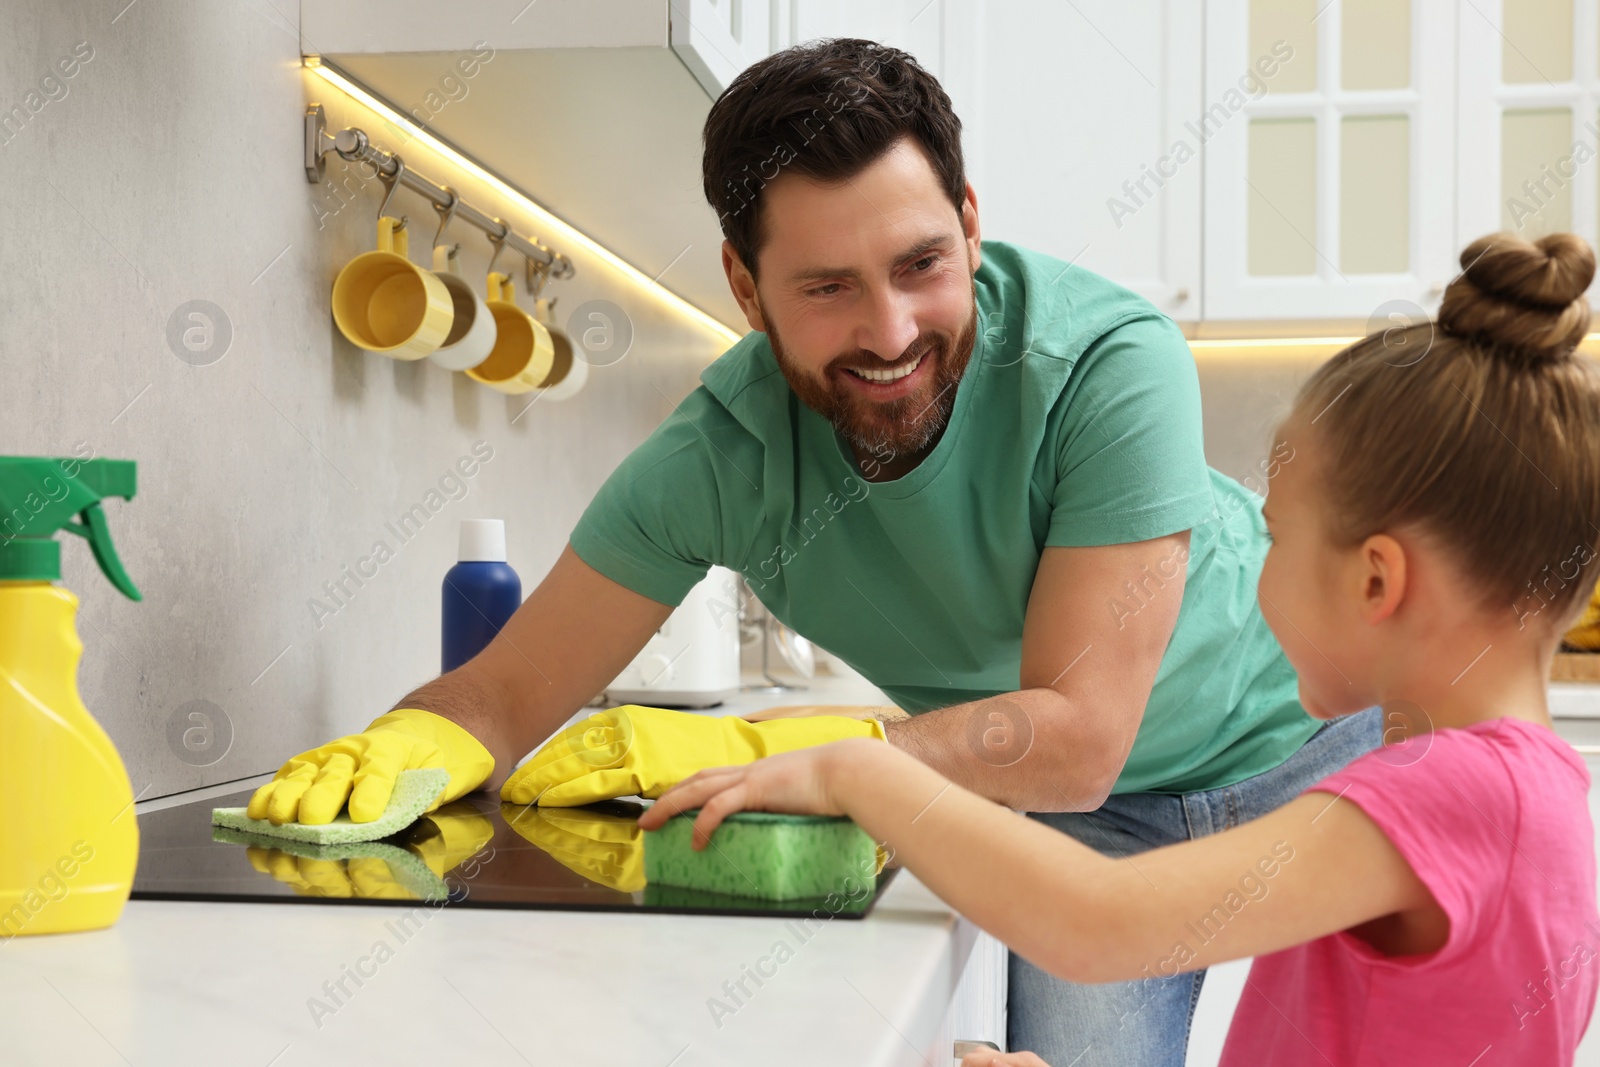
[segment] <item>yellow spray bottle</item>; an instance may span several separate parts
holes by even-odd
[[[17,935],[95,929],[115,923],[131,890],[139,848],[130,779],[112,742],[81,702],[76,677],[82,646],[76,630],[77,597],[52,583],[60,578],[60,547],[53,537],[62,530],[85,538],[105,575],[129,599],[142,599],[115,554],[100,502],[106,496],[133,498],[137,470],[133,461],[0,457],[0,819],[0,942]]]

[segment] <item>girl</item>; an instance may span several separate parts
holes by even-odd
[[[699,773],[665,794],[639,821],[647,830],[693,808],[698,848],[726,815],[742,808],[849,815],[951,905],[1039,966],[1073,982],[1102,982],[1173,974],[1256,956],[1223,1053],[1224,1064],[1571,1064],[1596,999],[1600,934],[1587,766],[1551,729],[1544,689],[1554,651],[1600,572],[1600,372],[1573,350],[1589,326],[1586,292],[1596,267],[1589,245],[1567,233],[1531,242],[1501,233],[1467,247],[1435,322],[1374,334],[1337,354],[1308,380],[1275,436],[1285,455],[1263,510],[1272,543],[1258,585],[1261,610],[1297,671],[1302,706],[1323,720],[1382,704],[1389,727],[1384,744],[1263,818],[1205,837],[1116,860],[968,792],[894,747],[866,738]],[[969,1055],[966,1065],[1040,1065],[1029,1053]]]

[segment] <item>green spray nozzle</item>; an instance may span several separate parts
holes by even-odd
[[[136,462],[123,460],[0,456],[0,580],[59,580],[60,554],[54,535],[62,530],[86,539],[102,571],[117,589],[135,602],[143,596],[128,577],[116,553],[100,503],[105,497],[133,498],[136,488]]]

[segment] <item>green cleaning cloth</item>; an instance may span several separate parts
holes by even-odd
[[[429,901],[446,899],[449,895],[449,885],[434,873],[420,857],[406,849],[377,842],[356,842],[332,845],[318,845],[282,837],[270,837],[262,834],[216,825],[211,833],[214,841],[267,848],[305,859],[331,861],[372,858],[381,860],[386,864],[393,886],[403,891],[407,898]],[[377,895],[388,896],[393,895],[387,891]]]
[[[385,811],[375,820],[361,823],[351,822],[347,810],[342,810],[331,823],[315,825],[293,822],[277,825],[265,819],[252,819],[247,816],[245,807],[215,808],[212,814],[212,824],[281,840],[285,839],[319,845],[342,844],[375,841],[389,836],[403,829],[419,818],[448,785],[449,773],[445,768],[424,768],[400,771]]]
[[[715,831],[705,850],[696,852],[691,847],[693,818],[699,812],[688,812],[645,834],[644,868],[647,885],[667,885],[770,900],[785,900],[869,893],[877,872],[877,848],[871,837],[847,817],[808,816],[742,811],[729,816]]]

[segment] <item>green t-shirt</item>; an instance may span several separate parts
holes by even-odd
[[[911,714],[1012,691],[1020,685],[1021,641],[1029,594],[1043,547],[1129,543],[1192,529],[1180,614],[1131,751],[1113,792],[1190,792],[1234,783],[1283,763],[1320,725],[1299,707],[1295,675],[1257,609],[1256,585],[1266,546],[1259,497],[1204,463],[1198,374],[1181,330],[1141,297],[1083,268],[1004,242],[986,241],[975,281],[979,318],[975,347],[942,439],[914,470],[895,480],[869,483],[828,421],[800,403],[779,371],[765,333],[750,332],[702,373],[702,384],[605,482],[571,534],[571,546],[589,566],[642,595],[675,606],[713,563],[740,570],[761,602],[781,621],[856,669]],[[1122,601],[1080,604],[1110,628],[1157,590],[1158,575]]]

